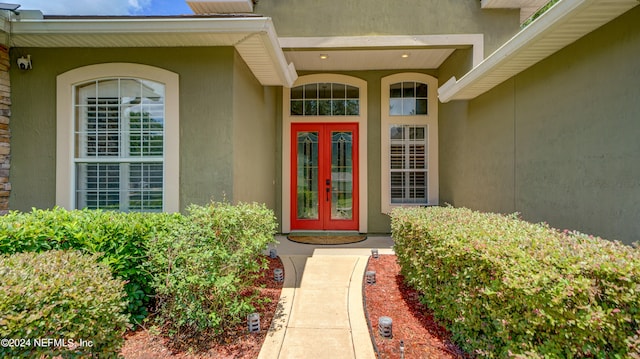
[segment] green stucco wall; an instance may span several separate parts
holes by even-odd
[[[55,205],[56,100],[56,76],[71,69],[96,63],[123,62],[139,63],[166,69],[180,75],[180,205],[183,210],[189,203],[206,203],[212,199],[220,200],[225,195],[233,195],[233,94],[235,49],[230,48],[191,48],[169,49],[160,48],[66,49],[20,48],[12,49],[12,63],[23,54],[31,54],[33,61],[33,70],[23,71],[11,68],[12,90],[12,153],[10,178],[13,186],[10,202],[11,209],[28,210],[32,207],[49,208]]]
[[[272,18],[279,36],[293,36],[297,37],[320,36],[404,35],[459,34],[472,34],[481,33],[485,35],[485,53],[489,54],[499,47],[519,30],[519,9],[481,9],[479,0],[405,0],[401,1],[379,0],[260,0],[255,7],[255,12]]]
[[[629,243],[640,240],[640,105],[640,62],[638,56],[640,49],[640,7],[636,7],[619,18],[588,35],[552,56],[474,100],[467,102],[456,101],[441,105],[440,120],[440,196],[442,202],[484,210],[503,212],[521,212],[525,219],[537,222],[544,221],[557,228],[573,229]]]
[[[275,209],[276,197],[276,164],[280,157],[276,157],[276,111],[275,107],[276,93],[281,88],[271,87],[263,87],[255,78],[241,58],[236,54],[234,70],[233,92],[234,110],[233,148],[234,162],[233,201],[254,202],[264,203],[270,208]]]

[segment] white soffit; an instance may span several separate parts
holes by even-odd
[[[164,18],[135,18],[69,18],[13,21],[12,25],[11,42],[13,47],[91,47],[95,48],[114,47],[185,47],[208,46],[234,46],[261,84],[267,86],[291,86],[297,77],[294,67],[287,63],[279,44],[271,19],[263,17],[214,18],[192,17]]]
[[[423,49],[401,50],[392,49],[384,50],[359,50],[305,51],[285,51],[285,56],[288,61],[295,64],[297,69],[303,71],[346,71],[369,70],[406,69],[437,69],[455,49]]]
[[[206,14],[229,13],[249,13],[253,12],[253,0],[186,0],[188,6],[193,10],[195,14],[205,15]],[[180,0],[172,0],[176,2]]]
[[[472,48],[474,65],[479,64],[483,58],[483,34],[457,34],[455,35],[376,36],[318,37],[283,37],[279,39],[287,61],[294,63],[297,70],[306,71],[347,71],[370,70],[403,69],[437,69],[457,48]]]
[[[481,8],[485,9],[498,8],[516,9],[520,9],[520,22],[522,23],[530,17],[543,6],[549,2],[549,0],[481,0]]]
[[[472,99],[490,90],[496,86],[539,62],[601,26],[611,21],[636,6],[640,4],[639,0],[561,0],[545,13],[528,26],[522,30],[506,43],[460,79],[453,77],[438,89],[440,102]]]

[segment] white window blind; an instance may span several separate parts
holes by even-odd
[[[427,125],[422,125],[418,126],[412,125],[390,125],[390,195],[392,204],[424,204],[428,203],[428,180]]]
[[[146,80],[126,78],[110,78],[90,82],[76,86],[75,113],[75,180],[76,208],[103,209],[129,211],[163,211],[164,124],[165,119],[164,96],[164,85]]]

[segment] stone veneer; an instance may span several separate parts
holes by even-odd
[[[11,113],[11,104],[10,77],[9,73],[10,63],[9,50],[4,46],[0,45],[0,214],[8,213],[9,207],[9,197],[11,189],[11,185],[9,181],[10,163],[10,132],[9,125]]]

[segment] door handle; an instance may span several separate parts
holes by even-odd
[[[326,186],[326,201],[329,202],[329,195],[330,191],[331,181],[330,179],[326,179],[325,182]]]

